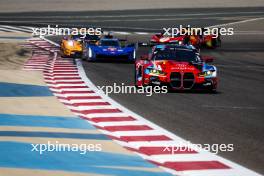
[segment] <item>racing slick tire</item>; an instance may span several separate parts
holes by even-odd
[[[143,85],[138,85],[138,81],[137,76],[138,72],[137,74],[136,64],[134,64],[134,84],[136,88],[140,87],[141,86],[145,86],[142,84]],[[143,69],[141,67],[138,69]],[[141,75],[142,77],[143,80],[143,75]],[[141,74],[143,74],[142,72]]]
[[[207,90],[209,92],[207,93],[213,94],[217,94],[217,89],[212,88]]]
[[[217,87],[212,85],[213,86],[208,87],[206,90],[208,93],[215,94],[217,93]]]
[[[221,46],[221,40],[219,36],[218,38],[216,38],[212,39],[212,48],[222,47]]]
[[[60,51],[61,58],[67,58],[67,56],[63,54],[65,53],[61,52]]]

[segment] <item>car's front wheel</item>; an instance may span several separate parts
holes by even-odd
[[[142,66],[138,66],[140,67],[136,68],[136,63],[135,65],[135,85],[136,87],[143,86],[143,75]]]

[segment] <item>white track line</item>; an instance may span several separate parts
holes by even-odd
[[[213,28],[225,26],[228,26],[236,24],[240,24],[250,22],[259,20],[263,20],[264,18],[262,17],[258,18],[249,19],[240,21],[239,21],[227,23],[221,24],[216,25],[208,26],[209,28]]]

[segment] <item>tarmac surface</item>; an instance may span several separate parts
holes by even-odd
[[[218,93],[212,94],[194,92],[158,94],[148,97],[144,95],[136,94],[111,94],[110,96],[129,109],[141,115],[147,119],[176,134],[194,143],[203,144],[213,144],[215,143],[234,144],[235,152],[221,152],[220,155],[258,172],[264,174],[263,165],[263,142],[264,84],[263,73],[264,63],[263,59],[264,53],[264,35],[255,31],[262,31],[264,27],[264,20],[255,21],[230,25],[227,27],[234,27],[235,31],[235,36],[228,36],[223,38],[223,46],[215,50],[202,50],[202,54],[215,57],[214,64],[218,67],[219,85]],[[119,63],[94,63],[84,62],[87,75],[96,85],[103,86],[125,83],[125,85],[129,85],[133,84],[134,74],[134,68],[133,64]],[[175,24],[179,24],[179,21],[186,23],[190,21],[178,19],[173,23],[170,21],[163,21],[135,22],[141,27],[151,28],[155,25],[163,26]],[[194,23],[203,23],[208,26],[230,22],[243,20],[239,16],[226,20],[218,21],[212,18],[216,15],[211,15],[212,19],[208,20],[189,20]],[[127,37],[129,41],[144,40],[150,36],[136,36]],[[148,49],[144,48],[140,48],[137,55],[146,54]],[[124,27],[135,24],[132,22]],[[162,12],[166,14],[167,10]],[[148,14],[147,10],[144,14]],[[250,16],[248,18],[255,18]],[[212,10],[212,13],[216,12]]]

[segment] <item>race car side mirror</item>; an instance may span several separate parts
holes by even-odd
[[[206,63],[210,63],[214,61],[214,57],[210,56],[203,56],[202,55],[201,60]]]

